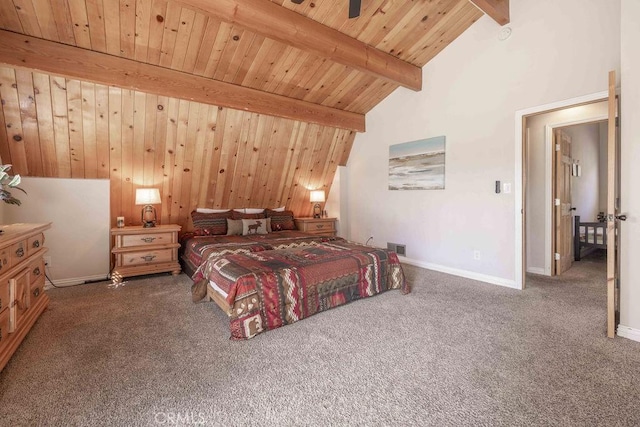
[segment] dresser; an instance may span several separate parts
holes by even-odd
[[[45,268],[43,256],[47,250],[44,246],[44,231],[50,228],[51,224],[29,224],[19,223],[0,227],[4,231],[0,235],[0,370],[2,370],[34,324],[48,305],[49,300],[44,291],[45,277]]]
[[[335,237],[337,232],[336,227],[336,218],[315,218],[312,217],[308,218],[296,218],[294,219],[296,226],[298,230],[313,234],[320,235]]]
[[[179,274],[181,270],[178,260],[178,250],[180,246],[178,239],[178,233],[182,227],[178,225],[160,225],[155,227],[130,226],[119,228],[112,228],[111,233],[113,240],[113,246],[112,253],[114,257],[114,267],[112,273],[112,280],[117,281],[121,278],[133,276],[166,272],[170,272],[175,275]]]

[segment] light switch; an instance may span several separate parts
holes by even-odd
[[[503,183],[503,191],[506,195],[507,194],[511,193],[511,183]]]

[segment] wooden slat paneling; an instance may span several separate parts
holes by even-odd
[[[285,205],[300,216],[312,214],[308,191],[311,187],[329,190],[336,165],[344,161],[355,133],[345,130],[170,98],[90,83],[22,71],[19,80],[13,68],[0,67],[0,89],[4,103],[0,112],[0,123],[11,124],[0,132],[0,157],[13,162],[16,173],[34,177],[35,163],[41,164],[38,174],[47,177],[110,178],[112,221],[117,216],[125,216],[128,224],[140,224],[140,207],[134,204],[135,189],[143,186],[160,188],[163,202],[158,210],[162,221],[187,225],[189,212],[197,207],[275,207]],[[32,140],[39,151],[26,155],[23,142],[14,141],[13,135],[22,135],[27,121],[34,125]],[[20,99],[27,103],[25,113],[21,115]],[[38,115],[38,121],[32,121],[31,115]]]
[[[299,215],[311,215],[308,190],[321,188],[329,191],[337,165],[346,165],[356,132],[333,127],[348,124],[350,129],[364,129],[363,116],[399,86],[374,76],[349,61],[335,62],[345,51],[319,55],[315,39],[289,40],[280,37],[282,30],[303,38],[310,28],[277,28],[270,33],[224,22],[202,9],[222,6],[204,1],[148,0],[4,0],[0,2],[0,26],[5,40],[23,37],[4,52],[0,73],[0,158],[14,165],[13,172],[29,176],[93,178],[110,178],[112,218],[125,215],[128,224],[140,223],[140,207],[134,205],[135,189],[146,185],[161,189],[162,205],[159,210],[162,222],[186,225],[189,212],[197,206],[222,208],[287,206]],[[467,0],[364,1],[359,19],[347,19],[347,0],[316,0],[297,5],[288,0],[271,0],[279,7],[289,9],[359,41],[332,46],[338,50],[362,43],[421,68],[483,14]],[[153,73],[141,79],[154,86],[130,83],[155,64]],[[330,119],[328,109],[319,106],[331,107],[342,119]],[[59,68],[37,68],[39,63],[49,61]],[[252,2],[243,2],[242,13],[251,13]],[[271,25],[262,16],[243,18],[259,20],[259,25]],[[89,75],[72,73],[68,70],[90,70]],[[203,104],[191,100],[221,104],[227,107]],[[130,63],[123,69],[108,65]],[[296,114],[282,110],[287,104]],[[240,87],[241,91],[229,91],[229,86]],[[34,57],[24,55],[31,47]],[[20,33],[37,38],[27,40]],[[363,58],[361,51],[351,56]]]

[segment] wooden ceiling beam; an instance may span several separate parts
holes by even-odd
[[[110,55],[6,31],[0,29],[0,63],[61,76],[150,93],[268,115],[363,132],[366,128],[364,115],[341,110],[214,80]]]
[[[192,8],[225,22],[241,26],[253,32],[341,64],[375,76],[416,91],[422,88],[422,69],[338,31],[268,0],[178,0],[178,2],[188,8]]]
[[[510,21],[509,0],[469,0],[484,13],[488,15],[493,19],[500,25],[507,25]]]

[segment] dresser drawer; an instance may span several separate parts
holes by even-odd
[[[39,257],[28,265],[30,278],[30,283],[34,283],[37,279],[44,278],[45,274],[45,267],[43,258]]]
[[[6,280],[1,283],[0,284],[0,312],[4,310],[9,308],[10,304],[10,289],[9,282],[10,281]]]
[[[9,255],[10,259],[10,265],[14,266],[23,260],[27,258],[28,254],[27,253],[27,241],[25,240],[14,244],[10,247],[10,251]]]
[[[12,259],[10,255],[10,250],[9,246],[4,248],[0,249],[0,274],[7,270],[12,266],[11,261]]]
[[[164,262],[169,262],[174,260],[173,255],[176,251],[171,248],[163,249],[144,251],[140,251],[124,253],[121,253],[117,255],[120,259],[119,265],[127,266],[143,265]]]
[[[29,256],[34,253],[41,249],[44,245],[44,236],[41,232],[27,239],[27,255]]]
[[[0,349],[7,340],[9,333],[10,318],[9,314],[9,310],[4,310],[0,312]]]
[[[43,273],[35,282],[31,282],[31,288],[30,303],[32,307],[36,303],[44,293],[45,277]]]
[[[162,244],[173,243],[173,232],[163,232],[161,233],[136,234],[124,235],[119,237],[121,240],[120,245],[116,245],[121,248],[130,247],[135,247],[149,245],[157,245]]]

